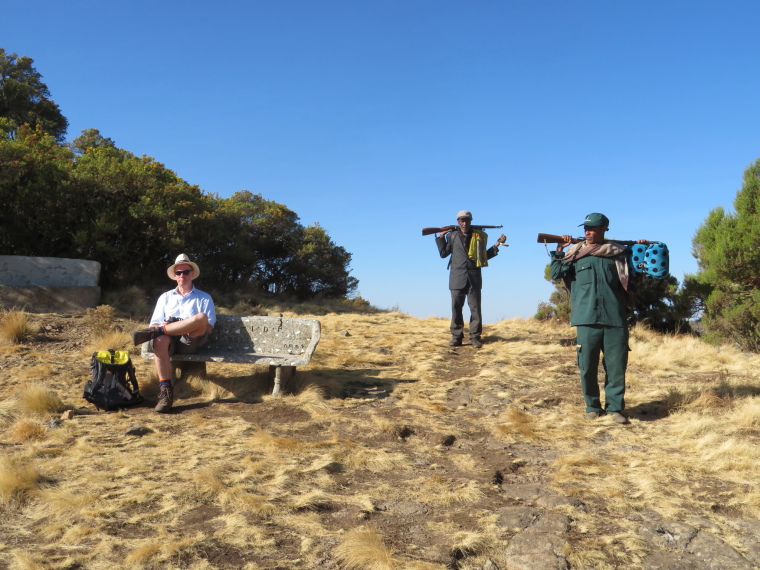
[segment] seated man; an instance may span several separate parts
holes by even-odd
[[[159,298],[147,329],[131,333],[134,345],[150,341],[154,354],[154,360],[159,380],[159,399],[155,411],[161,413],[170,412],[173,402],[171,354],[193,354],[206,343],[216,321],[215,308],[211,295],[194,288],[192,281],[200,275],[199,267],[184,254],[180,254],[167,270],[169,278],[177,281],[177,287],[163,294]]]

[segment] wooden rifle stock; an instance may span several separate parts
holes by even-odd
[[[553,244],[566,243],[561,235],[555,235],[551,234],[539,233],[537,241],[539,243]],[[604,241],[613,241],[622,245],[630,246],[639,243],[637,240],[617,240],[608,238]],[[579,238],[572,238],[571,243],[575,244],[586,240],[580,236]],[[646,244],[659,243],[655,241],[645,241],[642,243]]]
[[[449,226],[435,227],[427,227],[422,229],[422,236],[430,235],[436,233],[448,231],[455,231],[460,228],[456,225],[447,225]],[[504,225],[471,225],[470,227],[473,229],[485,229],[502,228]]]
[[[537,242],[540,243],[552,244],[565,243],[565,241],[561,235],[555,235],[551,234],[539,233],[538,236]],[[585,238],[572,238],[571,243],[575,244],[585,240]]]

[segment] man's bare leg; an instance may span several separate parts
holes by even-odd
[[[171,409],[173,402],[173,390],[171,386],[172,370],[171,357],[169,350],[171,343],[171,337],[186,335],[192,338],[200,337],[213,329],[208,323],[208,316],[202,312],[186,319],[162,325],[164,334],[153,339],[154,361],[159,381],[160,392],[158,405],[156,407],[156,412],[167,412]]]

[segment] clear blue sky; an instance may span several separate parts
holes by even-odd
[[[290,207],[306,225],[319,221],[335,242],[353,253],[352,274],[359,279],[359,293],[375,305],[422,316],[449,316],[446,261],[439,258],[432,237],[421,237],[421,227],[454,223],[457,210],[471,209],[476,224],[504,224],[509,244],[484,272],[483,308],[486,322],[531,314],[553,289],[542,277],[548,255],[536,241],[537,232],[581,235],[577,226],[588,212],[601,211],[611,219],[610,238],[663,240],[671,250],[671,271],[680,279],[697,268],[691,253],[691,237],[713,207],[731,207],[745,168],[760,156],[758,133],[760,5],[756,0],[522,1],[401,0],[391,1],[278,0],[200,1],[1,0],[3,49],[31,57],[70,124],[69,139],[92,127],[133,153],[152,156],[204,190],[226,196],[244,188]]]

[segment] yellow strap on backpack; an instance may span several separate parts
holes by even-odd
[[[130,361],[129,352],[122,350],[116,350],[112,351],[106,350],[104,351],[96,351],[96,359],[105,364],[116,364],[121,365],[126,364]]]

